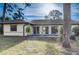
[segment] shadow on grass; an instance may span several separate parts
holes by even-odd
[[[23,37],[8,37],[0,36],[0,52],[1,52],[5,50],[18,44],[24,41]]]
[[[51,38],[53,39],[45,38],[38,38],[40,37],[35,38],[31,37],[32,38],[24,37],[8,37],[0,36],[0,52],[1,52],[16,45],[26,40],[26,41],[30,40],[31,41],[38,41],[50,43],[56,43],[57,42],[56,39]],[[54,45],[53,48],[51,44],[49,45],[48,43],[46,46],[47,49],[45,50],[48,51],[44,54],[53,54],[58,53],[56,52],[59,50],[55,49]],[[38,42],[38,44],[39,44],[39,43]],[[51,53],[51,51],[52,51],[52,52]]]
[[[47,44],[46,47],[47,47],[46,52],[45,54],[48,55],[58,55],[60,52],[61,51],[57,48],[55,48],[57,47],[51,44]]]
[[[47,37],[49,38],[37,37],[33,37],[29,38],[28,36],[27,40],[29,40],[34,41],[32,40],[37,41],[42,41],[50,43],[54,43],[59,42],[56,38],[51,38]]]
[[[38,38],[40,37],[35,38],[31,37],[32,38],[27,39],[31,41],[36,41],[47,42],[46,44],[45,55],[56,55],[60,54],[61,50],[60,52],[60,47],[59,49],[57,48],[61,45],[57,46],[59,45],[53,45],[56,44],[60,44],[60,40],[59,42],[56,38]]]

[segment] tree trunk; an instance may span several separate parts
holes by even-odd
[[[5,20],[6,8],[6,3],[4,3],[3,12],[3,18],[2,22],[6,21]],[[2,35],[4,33],[3,28],[3,23],[2,26]]]
[[[4,3],[3,12],[3,23],[5,21],[5,17],[6,11],[6,3]]]
[[[71,48],[70,41],[71,29],[71,23],[70,25],[71,19],[71,8],[70,3],[64,3],[63,9],[64,11],[64,23],[63,28],[64,26],[64,30],[63,34],[64,32],[64,36],[63,47],[66,48]]]

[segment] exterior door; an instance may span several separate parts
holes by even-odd
[[[33,35],[39,35],[39,27],[33,27]]]
[[[49,33],[48,29],[50,28],[46,27],[42,27],[42,31],[43,35],[47,35]]]

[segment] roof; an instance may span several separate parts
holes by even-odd
[[[25,21],[19,20],[10,20],[12,21],[8,21],[0,22],[0,24],[30,24],[30,23]]]
[[[52,25],[63,25],[64,23],[64,21],[62,20],[44,20],[40,19],[42,20],[32,20],[31,23],[37,25],[47,25],[45,24]],[[77,21],[71,20],[71,24],[76,25],[78,25],[79,23],[79,21]]]
[[[40,25],[63,25],[64,21],[62,20],[51,20],[45,19],[42,19],[38,20],[32,20],[31,22],[27,22],[23,20],[14,20],[2,22],[0,22],[0,24],[27,24]],[[79,23],[79,21],[77,21],[71,20],[71,24],[76,25],[78,25]]]

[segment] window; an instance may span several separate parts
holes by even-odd
[[[35,34],[39,34],[39,27],[33,27],[33,33]]]
[[[39,34],[39,27],[37,27],[37,34]]]
[[[48,27],[43,27],[42,29],[44,34],[48,34]]]
[[[33,33],[36,34],[36,27],[33,27]]]
[[[48,34],[48,27],[44,27],[46,28],[46,34]]]
[[[57,27],[53,26],[52,28],[51,26],[51,30],[52,34],[57,34],[58,32]]]
[[[13,24],[12,23],[10,29],[11,27],[11,31],[17,31],[17,25]]]

